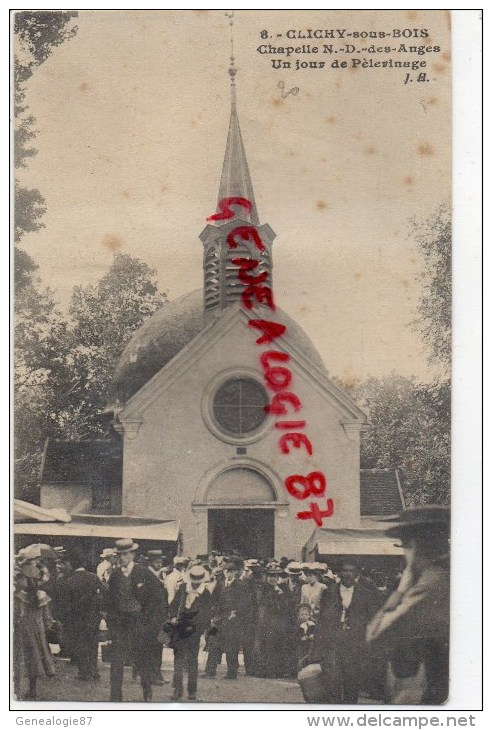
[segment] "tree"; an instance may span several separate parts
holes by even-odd
[[[46,437],[67,440],[102,438],[108,435],[109,423],[103,412],[108,403],[112,375],[118,359],[135,330],[168,299],[157,290],[156,273],[141,261],[126,254],[116,253],[111,267],[95,286],[75,287],[70,308],[71,322],[60,313],[50,289],[42,290],[37,282],[31,282],[21,290],[16,300],[15,334],[16,338],[15,387],[16,414],[15,419],[15,472],[16,494],[22,498],[36,501],[43,447]]]
[[[16,168],[26,168],[28,159],[38,152],[31,144],[36,134],[34,129],[35,119],[29,112],[26,102],[26,83],[36,68],[49,57],[53,49],[74,36],[78,28],[71,23],[78,13],[74,11],[16,11],[14,15],[14,34],[16,42],[14,62],[14,159]],[[36,231],[44,226],[41,219],[46,209],[44,198],[38,190],[22,187],[16,180],[15,189],[15,239],[16,247],[14,253],[15,266],[14,277],[17,292],[28,284],[37,266],[33,259],[18,246],[24,233]]]
[[[363,435],[361,446],[361,468],[385,468],[398,469],[406,506],[429,503],[448,504],[450,496],[450,391],[447,383],[421,384],[413,377],[406,377],[394,374],[380,379],[373,377],[351,389],[351,394],[368,415],[371,426]]]
[[[362,436],[361,449],[361,467],[366,468],[385,468],[398,469],[407,506],[432,503],[447,504],[450,498],[451,420],[451,391],[449,375],[451,355],[451,219],[449,207],[442,205],[426,221],[413,221],[411,235],[417,243],[423,258],[423,267],[419,277],[422,290],[416,318],[410,325],[421,335],[429,350],[429,361],[442,367],[442,378],[430,383],[419,383],[415,377],[408,378],[395,374],[380,379],[372,377],[357,385],[347,387],[351,394],[368,415],[371,426]]]
[[[159,292],[156,280],[156,272],[139,259],[117,252],[109,270],[95,286],[75,287],[69,311],[73,321],[70,333],[73,376],[66,403],[60,403],[60,417],[64,414],[66,424],[65,431],[71,438],[87,438],[107,431],[107,421],[101,413],[108,404],[112,376],[119,357],[133,334],[147,318],[168,301],[166,295]],[[70,421],[70,433],[66,432]]]
[[[418,318],[411,324],[420,333],[429,350],[429,358],[431,362],[439,364],[444,368],[445,375],[449,375],[451,358],[452,284],[452,233],[451,214],[447,205],[441,205],[429,219],[421,223],[413,222],[413,236],[418,244],[424,263],[420,277],[422,292],[418,309]]]
[[[31,501],[37,501],[40,464],[44,442],[47,436],[60,437],[61,432],[57,425],[55,408],[57,388],[69,377],[70,370],[68,346],[68,324],[58,308],[52,292],[41,288],[38,281],[30,281],[19,290],[15,302],[14,398],[15,402],[14,429],[14,475],[16,496]]]

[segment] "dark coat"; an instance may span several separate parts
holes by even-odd
[[[449,567],[446,560],[427,567],[412,586],[403,594],[396,592],[391,595],[368,627],[367,638],[371,648],[386,650],[395,677],[408,677],[415,676],[420,665],[424,663],[427,686],[421,700],[422,704],[441,704],[446,701],[448,695],[449,667],[449,625],[450,617],[449,594]]]
[[[155,642],[167,615],[167,605],[166,594],[160,581],[148,568],[135,564],[130,575],[130,580],[134,596],[138,603],[139,609],[136,621],[135,641]],[[124,578],[122,571],[117,569],[112,572],[108,582],[107,605],[108,619],[111,625],[117,623],[119,616],[117,601],[121,582]]]
[[[98,577],[93,573],[83,570],[75,570],[65,580],[63,586],[63,592],[66,603],[62,608],[65,615],[65,620],[70,622],[76,630],[97,630],[100,622],[102,605],[102,585]]]
[[[289,591],[287,586],[275,586],[264,583],[259,606],[255,645],[255,664],[254,675],[262,677],[291,677],[297,674],[296,642],[294,636],[294,619],[297,606],[295,596]]]
[[[208,629],[210,625],[212,602],[212,598],[209,590],[205,587],[195,600],[189,609],[185,608],[186,590],[186,583],[181,583],[174,598],[169,607],[169,621],[177,617],[181,618],[183,623],[194,628],[193,636],[198,637]]]
[[[240,579],[249,594],[247,601],[248,605],[248,610],[244,613],[243,618],[244,622],[248,625],[248,631],[252,631],[254,633],[257,622],[258,610],[258,598],[257,593],[258,593],[256,580],[252,577]]]
[[[236,646],[242,637],[244,625],[248,623],[252,610],[252,596],[250,588],[245,582],[236,578],[231,585],[218,584],[213,596],[212,621],[217,627],[217,644],[226,652],[231,647]]]
[[[315,661],[319,661],[332,653],[334,649],[353,656],[354,661],[359,661],[366,651],[366,644],[365,637],[367,625],[376,613],[380,605],[379,596],[372,590],[360,583],[355,583],[351,604],[346,611],[344,624],[341,620],[343,609],[339,584],[332,585],[322,594],[320,605],[320,611],[317,623],[311,658]]]
[[[367,625],[377,611],[381,601],[376,591],[359,582],[355,584],[351,603],[342,622],[343,608],[339,584],[332,585],[323,593],[320,604],[320,610],[310,657],[311,662],[319,662],[323,668],[326,686],[329,690],[330,703],[356,703],[359,692],[368,677],[370,666],[365,635]]]

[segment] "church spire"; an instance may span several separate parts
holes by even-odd
[[[224,14],[229,18],[229,24],[231,28],[231,48],[230,65],[228,71],[231,81],[231,115],[219,191],[218,200],[228,197],[245,197],[252,203],[252,211],[243,217],[255,225],[259,225],[259,220],[256,207],[251,179],[248,166],[237,113],[235,77],[237,73],[235,63],[233,39],[233,22],[234,12]]]
[[[250,259],[255,261],[255,276],[267,272],[270,285],[272,281],[272,256],[271,249],[275,234],[268,224],[260,225],[252,185],[237,114],[235,81],[237,70],[235,63],[232,31],[233,21],[233,12],[224,14],[229,18],[231,29],[231,53],[229,71],[231,82],[231,113],[229,129],[219,190],[218,201],[227,198],[245,198],[251,202],[251,211],[244,206],[236,206],[234,218],[222,218],[209,222],[200,235],[204,250],[203,264],[204,272],[204,312],[205,318],[218,315],[223,310],[232,305],[239,303],[245,286],[238,277],[239,268],[235,258]],[[245,229],[255,229],[264,245],[264,249],[260,251],[245,239],[238,241],[236,247],[230,247],[227,241],[228,234],[238,227]]]

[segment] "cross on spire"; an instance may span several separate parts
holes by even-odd
[[[235,68],[234,45],[233,29],[234,23],[234,9],[229,14],[227,11],[224,15],[229,18],[230,33],[231,51],[229,71],[228,71],[231,78],[231,84],[234,85],[235,83],[235,76],[238,70]]]

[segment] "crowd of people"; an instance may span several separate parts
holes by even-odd
[[[225,657],[223,680],[238,680],[239,656],[242,652],[245,675],[268,678],[300,678],[305,701],[355,704],[364,695],[380,701],[406,702],[445,701],[447,682],[447,554],[449,513],[441,508],[406,510],[391,534],[400,539],[407,559],[403,573],[390,575],[365,569],[355,559],[346,559],[336,565],[316,562],[302,563],[287,558],[263,560],[247,559],[236,553],[168,557],[160,549],[141,551],[133,539],[121,539],[101,552],[101,562],[90,573],[79,551],[31,544],[16,555],[14,631],[14,675],[16,696],[20,699],[36,698],[36,677],[56,672],[50,646],[59,645],[59,655],[71,659],[81,682],[99,681],[99,645],[110,662],[110,701],[123,701],[124,667],[131,665],[134,680],[139,676],[144,702],[153,699],[153,688],[168,683],[161,670],[164,645],[174,650],[174,670],[169,699],[178,701],[184,698],[184,677],[187,673],[186,699],[196,701],[198,690],[198,658],[201,647],[207,652],[204,675],[214,678]],[[320,692],[313,694],[308,681],[302,683],[303,670],[317,669]],[[392,694],[388,695],[388,675],[392,683]],[[410,621],[413,634],[404,625]]]

